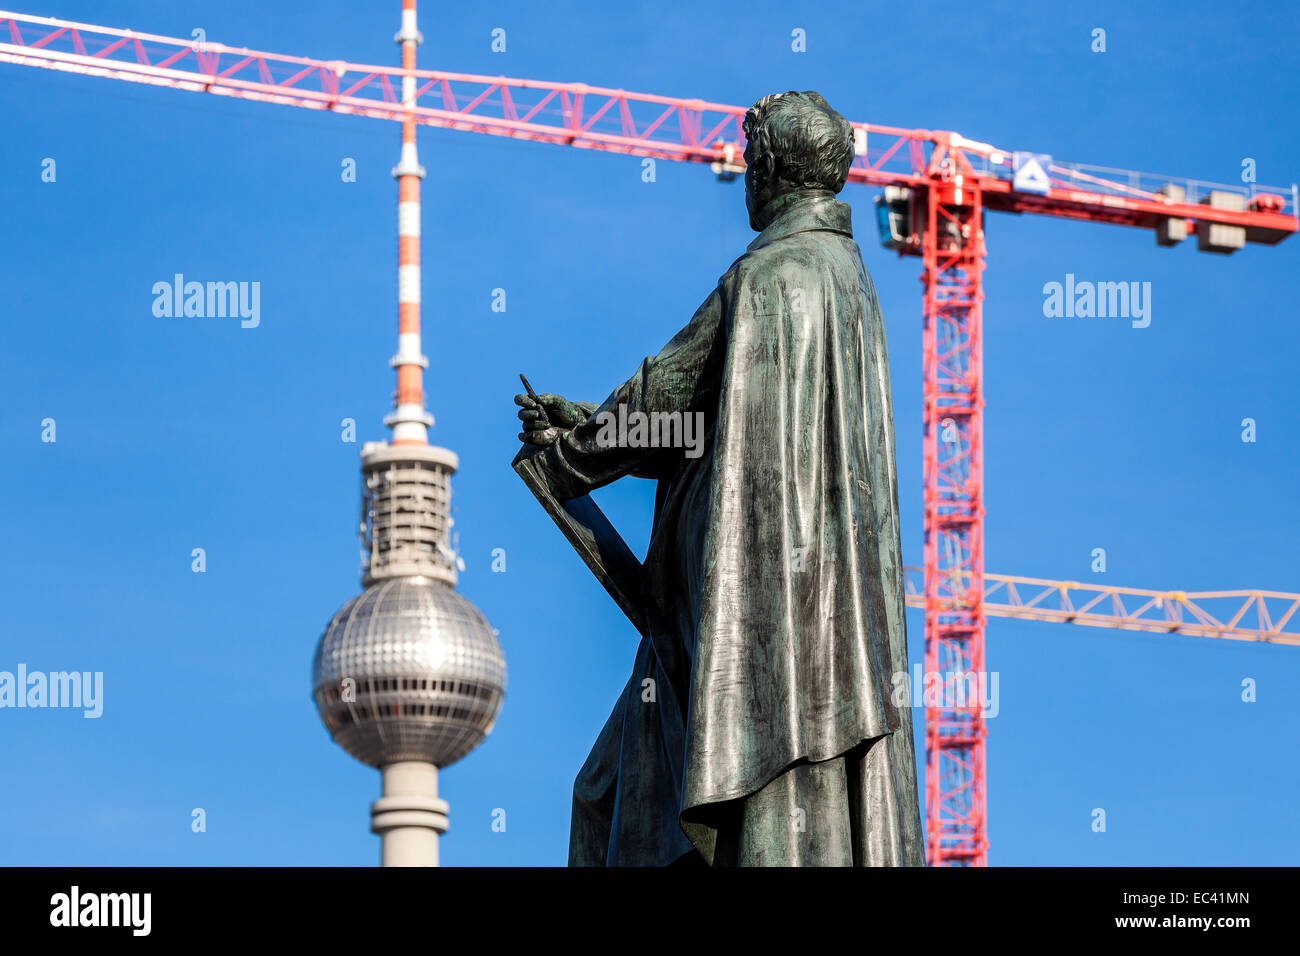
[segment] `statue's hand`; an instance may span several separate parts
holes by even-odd
[[[538,402],[526,394],[517,394],[513,400],[521,407],[518,416],[523,424],[524,431],[517,436],[523,442],[545,447],[554,443],[563,431],[568,431],[586,419],[585,413],[573,403],[558,395],[547,393],[538,396]],[[539,401],[546,414],[549,424],[542,421],[538,409]]]

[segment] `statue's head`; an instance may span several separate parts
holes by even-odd
[[[746,164],[746,203],[752,228],[760,232],[768,223],[761,221],[761,213],[769,202],[795,189],[824,189],[837,194],[843,187],[855,152],[851,125],[815,91],[797,92],[765,95],[746,112],[743,127],[747,142],[744,154]]]

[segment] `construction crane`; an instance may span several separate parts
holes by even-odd
[[[1238,590],[1207,592],[1163,591],[984,573],[983,609],[988,616],[1113,628],[1160,634],[1174,634],[1300,646],[1300,595],[1276,591]],[[906,603],[911,607],[926,608],[923,569],[905,568]],[[964,582],[956,590],[966,591]]]
[[[882,243],[899,254],[921,258],[923,287],[924,563],[919,576],[909,571],[908,604],[925,609],[925,670],[927,674],[984,673],[986,617],[996,615],[1148,631],[1297,644],[1298,595],[1258,591],[1191,594],[1105,587],[987,574],[984,569],[982,315],[985,211],[1028,213],[1152,229],[1159,246],[1174,246],[1194,234],[1199,251],[1229,254],[1249,243],[1273,245],[1300,229],[1298,188],[1219,184],[1055,161],[1049,156],[1003,149],[950,132],[854,123],[855,155],[847,180],[884,188],[875,205]],[[0,11],[0,62],[401,122],[412,140],[416,124],[652,158],[708,164],[725,181],[743,172],[743,107],[589,86],[414,69],[410,38],[403,39],[403,68],[296,57]],[[968,706],[925,706],[927,860],[932,865],[986,865],[988,845],[985,822],[985,726],[978,701]],[[1236,607],[1215,617],[1207,607],[1218,602]],[[412,395],[419,385],[413,372],[406,385]]]

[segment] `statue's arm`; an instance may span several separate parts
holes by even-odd
[[[580,420],[590,419],[600,409],[600,404],[592,402],[572,402],[578,411]],[[628,473],[632,477],[654,479],[659,476],[653,460]]]
[[[628,474],[654,478],[658,471],[656,460],[663,455],[680,455],[685,450],[630,446],[626,443],[610,440],[613,429],[605,426],[607,413],[616,421],[623,405],[627,411],[691,413],[700,409],[711,415],[716,408],[716,375],[709,374],[721,357],[723,305],[721,287],[712,292],[689,322],[656,356],[645,358],[637,372],[617,388],[598,406],[577,402],[587,417],[573,428],[560,434],[556,441],[534,458],[545,475],[557,497],[565,499],[578,497]]]

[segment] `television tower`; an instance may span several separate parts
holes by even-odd
[[[382,866],[438,866],[438,836],[448,830],[448,804],[438,797],[438,771],[471,752],[492,729],[505,693],[505,661],[493,629],[476,607],[454,590],[462,563],[452,547],[449,480],[459,465],[455,452],[428,444],[427,431],[434,421],[424,407],[423,372],[429,362],[422,354],[420,326],[420,181],[426,172],[418,165],[414,117],[403,119],[400,161],[392,172],[398,183],[399,265],[398,269],[399,345],[391,364],[398,370],[395,408],[383,421],[392,429],[391,442],[366,442],[362,448],[362,593],[346,603],[331,619],[320,639],[313,662],[312,693],[322,721],[336,743],[361,762],[382,771],[382,796],[371,805],[371,831],[381,836]],[[395,38],[402,48],[403,71],[413,71],[420,34],[416,28],[415,0],[403,0],[401,28]],[[416,80],[409,72],[402,77],[402,102],[409,108],[415,104]]]

